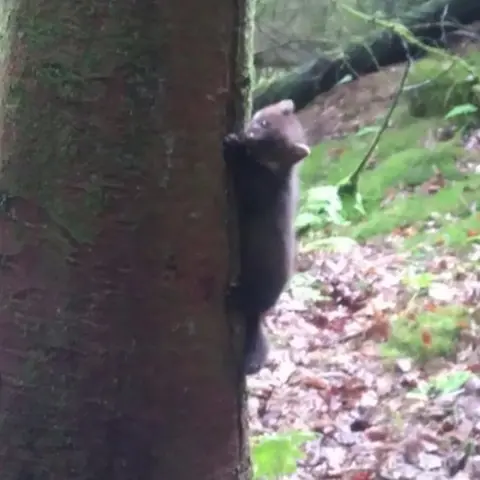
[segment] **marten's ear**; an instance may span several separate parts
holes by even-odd
[[[294,102],[290,99],[286,99],[279,102],[278,105],[282,114],[285,115],[289,115],[295,112],[295,106]]]
[[[305,158],[310,155],[311,151],[307,144],[301,143],[296,143],[291,146],[293,155],[295,159],[295,163],[299,162]]]

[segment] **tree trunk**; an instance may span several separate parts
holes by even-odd
[[[229,215],[220,142],[226,128],[229,92],[239,96],[234,67],[244,49],[245,4],[234,0],[119,1],[21,0],[18,8],[12,11],[11,36],[7,49],[9,82],[4,83],[2,162],[0,228],[0,256],[1,260],[0,368],[2,375],[0,441],[0,468],[2,480],[160,480],[245,479],[249,474],[243,428],[243,384],[235,377],[236,361],[232,350],[233,338],[225,312],[224,297],[232,261],[226,225]]]
[[[286,98],[290,98],[295,102],[297,109],[302,109],[320,94],[331,89],[343,78],[350,74],[355,79],[362,75],[378,71],[380,68],[405,61],[409,57],[418,57],[425,52],[416,45],[409,44],[406,51],[401,37],[389,30],[379,32],[360,44],[356,43],[350,46],[342,57],[329,62],[322,57],[301,67],[297,71],[274,82],[265,90],[256,95],[254,102],[254,110]],[[431,0],[408,13],[400,22],[407,26],[417,38],[428,44],[437,43],[441,46],[446,34],[480,19],[480,2],[469,0]]]

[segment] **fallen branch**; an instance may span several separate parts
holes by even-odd
[[[400,63],[412,58],[417,58],[423,55],[430,49],[435,49],[434,45],[446,46],[446,34],[456,31],[480,19],[480,3],[472,0],[431,0],[408,13],[395,24],[401,26],[394,31],[390,27],[392,22],[387,22],[390,26],[374,34],[366,43],[352,43],[342,56],[328,62],[323,58],[307,63],[295,71],[273,82],[264,90],[254,96],[254,111],[285,98],[291,98],[299,111],[320,94],[331,89],[340,81],[349,76],[354,80],[363,75],[375,72],[384,67]],[[409,38],[404,38],[405,32]]]

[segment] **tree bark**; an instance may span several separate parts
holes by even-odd
[[[3,383],[1,391],[0,466],[2,480],[139,480],[246,479],[249,474],[243,428],[243,385],[236,377],[232,330],[226,318],[224,297],[232,261],[226,225],[228,217],[221,140],[234,109],[228,101],[240,90],[234,68],[245,40],[241,31],[246,19],[245,3],[234,0],[119,1],[23,0],[12,14],[4,98],[0,216],[1,301],[0,326],[0,367]]]
[[[402,37],[389,30],[382,30],[360,44],[356,43],[347,48],[343,57],[328,61],[322,57],[301,67],[297,71],[274,82],[265,90],[257,94],[254,101],[254,110],[289,97],[295,102],[297,109],[302,109],[320,94],[331,89],[343,78],[350,74],[355,80],[360,76],[375,72],[384,67],[405,61],[409,57],[418,57],[425,53],[419,46],[407,43],[408,47],[406,51]],[[431,0],[408,13],[400,22],[407,26],[415,37],[428,44],[437,43],[440,47],[446,34],[480,19],[480,2],[469,0]]]

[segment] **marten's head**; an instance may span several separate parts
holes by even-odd
[[[256,160],[267,167],[274,171],[288,169],[305,158],[310,154],[310,149],[307,144],[305,132],[295,112],[295,106],[293,100],[287,99],[265,107],[256,112],[245,128],[244,133],[246,143],[253,153]]]

